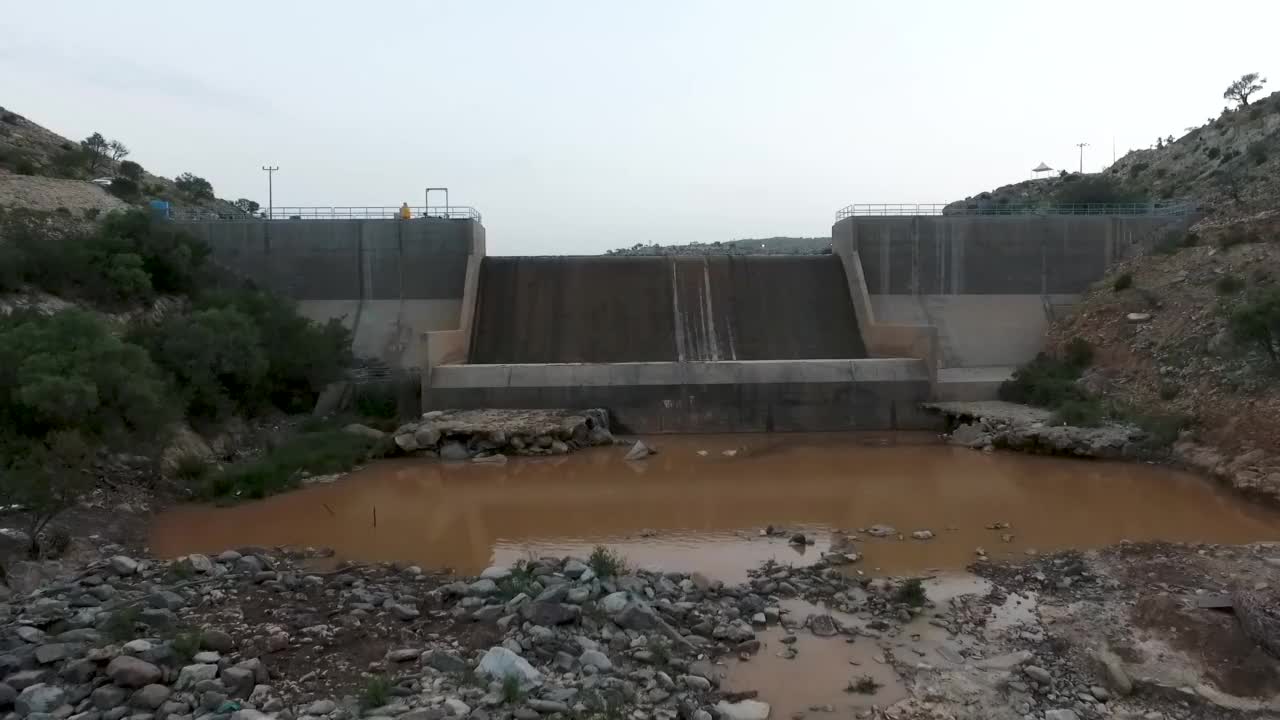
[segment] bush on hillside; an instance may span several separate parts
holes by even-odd
[[[213,188],[210,182],[203,178],[195,175],[189,172],[185,172],[175,179],[175,184],[178,190],[186,194],[195,199],[201,199],[212,200],[214,196]]]
[[[1263,350],[1274,365],[1280,366],[1280,287],[1272,287],[1258,293],[1233,310],[1230,316],[1230,326],[1234,337],[1238,342],[1255,345]]]
[[[1082,177],[1079,181],[1060,187],[1054,198],[1055,202],[1065,204],[1112,204],[1138,202],[1142,200],[1141,196],[1127,190],[1117,181],[1100,175]]]
[[[200,310],[189,315],[168,317],[157,326],[137,330],[131,337],[147,348],[155,362],[174,377],[188,417],[201,419],[222,419],[237,410],[253,412],[260,408],[267,369],[267,359],[261,348],[261,333],[251,318],[232,308]]]
[[[1090,398],[1075,384],[1085,370],[1093,361],[1093,348],[1088,342],[1080,338],[1075,338],[1066,345],[1062,357],[1058,358],[1042,353],[1029,363],[1016,370],[1012,378],[1001,384],[998,393],[999,398],[1005,401],[1050,408],[1058,408],[1069,402],[1087,402]]]
[[[133,181],[137,183],[142,180],[143,168],[136,162],[129,160],[125,160],[120,163],[117,171],[119,176]]]
[[[140,190],[137,183],[133,180],[123,177],[115,177],[111,182],[108,188],[108,192],[118,198],[127,202],[136,202],[140,197]]]
[[[1132,287],[1133,281],[1133,277],[1131,273],[1125,272],[1118,276],[1113,283],[1113,292],[1121,292]]]
[[[244,289],[211,293],[201,298],[200,305],[205,307],[233,309],[251,318],[260,331],[261,347],[267,361],[265,400],[283,411],[305,411],[311,409],[319,392],[329,383],[340,378],[344,369],[352,361],[350,332],[336,319],[320,325],[299,315],[293,302],[265,291]]]
[[[38,535],[57,514],[73,505],[92,485],[92,475],[87,472],[94,453],[100,448],[123,447],[154,436],[173,417],[161,375],[141,348],[119,340],[99,318],[83,310],[65,310],[50,316],[22,311],[0,320],[0,502],[26,508],[33,555],[38,548]]]

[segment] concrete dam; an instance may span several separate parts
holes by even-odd
[[[1046,327],[1115,262],[1186,226],[1188,217],[1163,214],[868,216],[851,213],[832,226],[832,254],[812,256],[551,257],[485,257],[485,232],[477,216],[394,219],[219,220],[181,223],[211,246],[215,261],[298,301],[301,312],[314,320],[340,319],[353,331],[355,353],[421,376],[423,408],[608,408],[620,430],[636,432],[698,432],[928,429],[939,421],[919,408],[930,399],[992,399],[1000,382],[1041,349]]]
[[[724,256],[696,257],[488,257],[481,264],[479,290],[469,360],[477,364],[526,363],[699,362],[737,360],[849,359],[865,357],[842,265],[835,256]]]

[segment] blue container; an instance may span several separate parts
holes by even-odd
[[[160,219],[168,219],[170,216],[170,202],[161,200],[152,200],[148,203],[153,217]]]

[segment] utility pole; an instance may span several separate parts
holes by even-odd
[[[1083,148],[1089,146],[1089,143],[1083,142],[1075,144],[1080,149],[1079,164],[1079,173],[1083,174]]]
[[[269,201],[268,220],[273,218],[273,174],[280,169],[279,166],[263,166],[262,170],[268,172],[269,184]]]

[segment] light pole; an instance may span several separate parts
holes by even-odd
[[[1075,144],[1080,149],[1079,162],[1079,173],[1083,174],[1083,148],[1089,146],[1089,143],[1083,142]]]
[[[269,201],[268,220],[273,218],[273,174],[280,169],[279,166],[263,166],[262,170],[268,172],[269,184]]]

